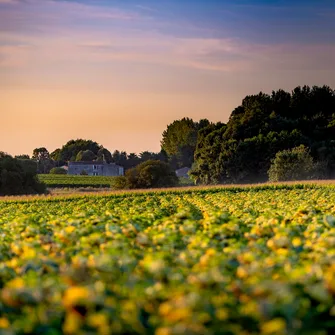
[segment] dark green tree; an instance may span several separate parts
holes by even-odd
[[[61,159],[61,149],[57,148],[59,149],[54,150],[50,155],[51,158],[55,161],[60,161]]]
[[[110,163],[113,161],[111,152],[108,150],[102,147],[101,147],[98,152],[97,155],[97,161],[105,162],[109,164]]]
[[[56,167],[60,167],[68,164],[67,163],[67,162],[61,158],[61,149],[58,148],[51,153],[50,154],[50,158],[53,160],[55,168]]]
[[[30,156],[26,154],[22,154],[20,155],[16,155],[15,158],[20,159],[28,159],[29,161],[30,157]]]
[[[125,170],[127,170],[136,167],[141,162],[140,157],[138,157],[135,153],[131,153],[127,155],[127,160],[124,166]]]
[[[327,167],[327,176],[334,176],[335,166],[335,92],[327,86],[319,87],[312,87],[304,86],[295,88],[291,94],[282,90],[274,91],[269,95],[262,93],[248,96],[243,100],[241,105],[234,109],[224,130],[219,131],[214,127],[211,131],[210,127],[203,133],[199,132],[195,154],[195,162],[191,173],[193,178],[203,183],[210,183],[255,182],[267,180],[267,172],[273,159],[278,151],[291,149],[302,144],[309,148],[314,161],[322,161]]]
[[[148,160],[159,160],[165,162],[169,161],[168,160],[166,153],[163,151],[161,151],[158,153],[146,151],[144,151],[140,153],[139,156],[141,162],[144,162]]]
[[[46,191],[45,185],[37,180],[37,170],[36,161],[19,159],[14,158],[7,154],[0,152],[0,195],[32,194],[43,193]]]
[[[45,160],[50,159],[50,155],[48,151],[45,147],[40,147],[42,148],[38,148],[34,149],[33,153],[32,158],[33,159],[37,161]]]
[[[196,183],[200,182],[205,184],[214,183],[218,183],[221,181],[221,177],[222,171],[217,163],[218,163],[218,157],[220,156],[223,137],[226,129],[226,125],[220,122],[216,124],[211,124],[203,128],[199,131],[198,136],[197,144],[194,156],[195,162],[192,166],[190,173],[191,179],[193,179]]]
[[[194,161],[194,154],[196,146],[198,134],[199,130],[209,125],[209,120],[200,120],[198,123],[189,118],[184,118],[180,120],[176,120],[172,123],[168,125],[166,130],[162,133],[161,148],[167,155],[170,163],[173,168],[190,167]]]
[[[84,150],[86,151],[81,151],[77,154],[76,159],[77,162],[82,161],[90,162],[96,160],[97,156],[90,150]]]
[[[78,139],[76,140],[71,140],[66,143],[59,151],[55,150],[53,153],[57,159],[55,160],[64,161],[75,161],[77,156],[80,151],[86,151],[88,150],[92,152],[97,156],[100,149],[102,148],[98,143],[91,140]]]
[[[115,150],[112,155],[112,159],[115,164],[125,167],[127,162],[127,153],[125,151],[121,151]]]
[[[167,163],[156,160],[149,160],[144,162],[133,168],[126,171],[127,187],[131,189],[142,188],[148,188],[167,187],[176,186],[178,183],[178,179],[175,173]]]
[[[54,166],[54,162],[50,157],[49,151],[44,147],[40,147],[42,148],[37,148],[33,150],[32,159],[36,161],[37,163],[37,172],[43,174],[47,174]]]
[[[287,150],[279,151],[273,160],[268,172],[269,180],[274,182],[283,181],[305,180],[310,179],[318,179],[324,175],[324,165],[319,163],[315,163],[309,151],[305,146],[301,145],[302,146],[297,147]]]

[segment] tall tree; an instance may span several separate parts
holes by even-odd
[[[76,159],[77,163],[78,162],[82,161],[89,162],[96,160],[97,157],[92,151],[88,150],[84,150],[86,151],[81,151],[77,154]]]
[[[192,179],[196,182],[200,181],[205,184],[214,182],[216,183],[220,182],[221,178],[221,173],[220,166],[217,164],[221,149],[222,140],[226,129],[226,125],[220,122],[216,124],[211,124],[204,128],[199,131],[196,149],[194,154],[195,162],[192,167],[190,174]],[[210,150],[207,149],[210,147]]]
[[[20,155],[16,155],[15,158],[19,159],[23,159],[27,160],[28,159],[29,161],[30,157],[30,156],[26,154],[22,154]]]
[[[50,155],[51,158],[55,161],[60,161],[61,159],[61,149],[57,148],[59,149],[54,150]]]
[[[263,93],[246,97],[242,102],[232,113],[225,129],[218,130],[214,127],[199,133],[195,155],[195,163],[191,173],[195,178],[204,183],[231,182],[246,182],[263,181],[267,179],[267,172],[273,159],[278,151],[294,148],[302,144],[310,149],[312,157],[317,161],[321,161],[327,166],[328,176],[335,172],[335,92],[327,86],[319,87],[315,86],[311,88],[306,86],[296,88],[290,93],[280,90],[272,92],[271,96]]]
[[[102,161],[108,163],[108,164],[112,162],[112,155],[110,151],[102,147],[101,147],[98,152],[97,155],[97,159],[98,161]]]
[[[30,160],[18,159],[14,158],[7,154],[0,152],[0,195],[28,194],[44,193],[46,189],[44,184],[40,183],[36,177],[36,162]]]
[[[44,147],[40,147],[42,148],[37,148],[33,150],[32,159],[36,161],[38,166],[37,169],[38,173],[42,173],[44,174],[49,173],[50,170],[54,167],[54,163],[50,156],[49,151]]]
[[[167,154],[163,151],[161,151],[157,153],[146,151],[144,151],[139,154],[139,159],[140,157],[141,162],[144,162],[148,160],[159,160],[163,162],[167,162],[168,160]]]
[[[176,120],[167,126],[167,129],[162,133],[161,147],[162,151],[166,152],[166,153],[169,158],[170,163],[174,168],[178,168],[187,166],[191,166],[194,160],[194,154],[197,142],[198,132],[201,128],[205,127],[209,124],[209,120],[200,120],[198,124],[189,118],[184,118],[180,120]]]
[[[125,167],[127,162],[127,153],[124,151],[121,152],[117,150],[115,150],[112,155],[112,159],[115,164]]]
[[[77,156],[80,151],[84,151],[89,150],[95,154],[93,155],[98,155],[99,150],[103,147],[98,144],[98,143],[91,140],[78,139],[76,140],[71,140],[66,143],[59,151],[55,150],[53,153],[57,159],[57,160],[62,161],[75,161]]]
[[[32,160],[33,159],[38,161],[43,160],[50,159],[50,155],[48,150],[44,147],[40,147],[42,148],[37,148],[33,150]]]
[[[139,157],[134,153],[131,153],[127,155],[127,160],[124,167],[127,170],[131,168],[133,168],[137,166],[137,165],[141,163],[141,161]]]

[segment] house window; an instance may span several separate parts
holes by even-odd
[[[98,173],[97,172],[93,172],[93,176],[98,176]]]
[[[97,170],[98,169],[97,165],[93,165],[93,170]]]

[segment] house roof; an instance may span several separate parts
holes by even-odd
[[[69,165],[70,166],[74,166],[91,165],[96,165],[101,166],[105,165],[114,166],[118,166],[114,163],[111,163],[109,164],[105,162],[90,161],[84,162],[86,161],[72,162],[70,160]]]
[[[90,161],[86,162],[84,161],[80,161],[78,162],[69,162],[69,165],[103,165],[107,163],[102,162],[98,162]]]

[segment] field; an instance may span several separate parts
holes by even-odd
[[[39,174],[38,177],[40,181],[44,182],[49,189],[83,189],[80,191],[85,191],[85,188],[94,188],[96,189],[107,188],[113,189],[114,187],[115,177],[99,176],[91,176],[69,175],[43,174]],[[179,178],[180,186],[194,186],[194,183],[190,180],[186,178]]]
[[[318,334],[335,334],[335,186],[298,184],[280,186],[216,188],[78,196],[4,200],[0,202],[0,333],[5,334],[156,334],[236,334],[240,335],[273,334]]]
[[[81,187],[102,188],[110,187],[113,181],[113,177],[95,176],[68,175],[44,174],[38,176],[39,180],[40,180],[46,184],[48,188],[76,188]]]

